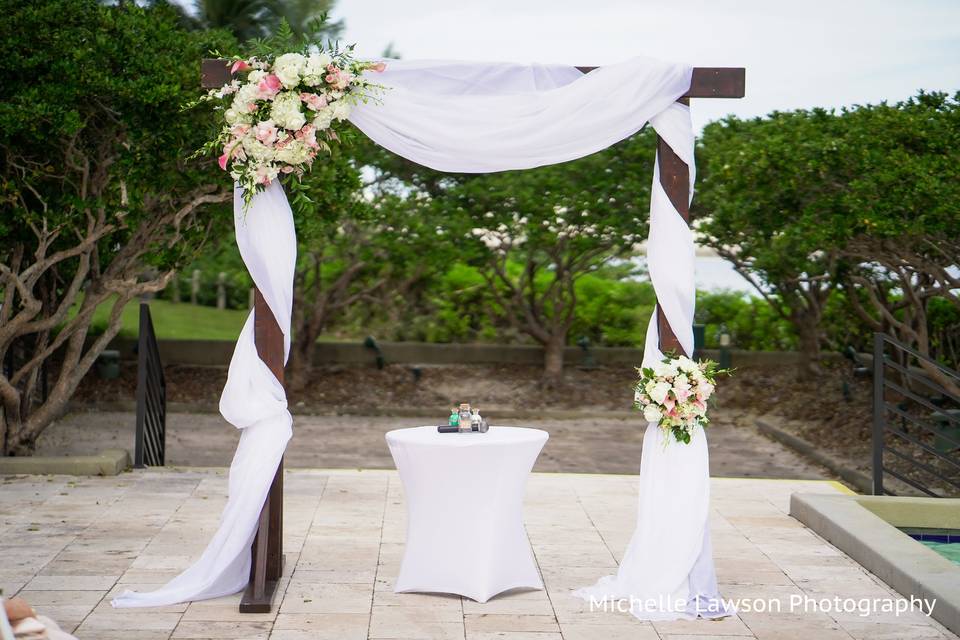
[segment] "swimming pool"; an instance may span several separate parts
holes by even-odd
[[[960,565],[960,530],[924,528],[901,528],[903,532],[954,563]]]

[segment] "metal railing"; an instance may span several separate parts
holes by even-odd
[[[874,341],[873,377],[874,381],[873,425],[873,495],[896,495],[884,482],[886,475],[895,478],[906,490],[933,497],[960,496],[960,399],[935,378],[960,385],[960,374],[923,355],[886,334],[876,333]]]
[[[136,395],[137,403],[134,466],[140,468],[147,466],[163,466],[165,462],[166,392],[164,374],[148,303],[140,302],[138,353],[138,378]]]

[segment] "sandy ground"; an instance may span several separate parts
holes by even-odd
[[[638,472],[643,428],[637,419],[599,417],[576,420],[498,420],[491,414],[493,424],[536,427],[548,431],[551,436],[535,467],[535,471],[632,474]],[[322,468],[393,468],[393,463],[384,440],[384,434],[392,429],[436,423],[438,416],[403,418],[321,415],[295,416],[294,437],[288,448],[286,462],[289,467]],[[720,477],[749,477],[815,479],[831,478],[827,472],[809,463],[790,450],[758,433],[748,418],[718,410],[708,431],[712,475]],[[69,415],[44,432],[38,447],[37,455],[92,454],[113,446],[133,450],[135,418],[134,413],[84,412]],[[171,465],[198,466],[228,466],[240,434],[218,415],[177,413],[167,416],[167,463]]]

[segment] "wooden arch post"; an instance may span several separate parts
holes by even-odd
[[[252,549],[252,561],[250,581],[240,603],[240,613],[269,613],[276,586],[282,573],[283,465],[282,459],[268,496],[262,508],[257,532]],[[689,105],[690,98],[742,98],[745,94],[745,68],[698,67],[693,69],[690,90],[677,101]],[[258,354],[280,381],[284,383],[283,336],[277,322],[258,289],[255,295],[255,338]],[[659,162],[660,182],[673,205],[689,225],[689,168],[658,135],[657,139]],[[201,67],[201,86],[207,89],[221,87],[231,80],[230,62],[222,59],[203,59]],[[661,351],[684,352],[675,334],[658,307],[658,326]],[[585,74],[597,67],[577,67]]]

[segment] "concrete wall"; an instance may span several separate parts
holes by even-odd
[[[540,346],[469,343],[465,344],[445,344],[410,342],[381,342],[380,346],[388,363],[395,364],[445,365],[456,364],[507,364],[540,365],[543,361],[543,350]],[[199,340],[159,340],[159,348],[163,362],[168,365],[227,366],[233,353],[234,343],[225,341]],[[317,345],[314,356],[317,364],[370,365],[375,362],[375,354],[358,342],[324,342]],[[765,352],[732,350],[733,365],[737,367],[754,366],[782,367],[795,365],[800,357],[794,352]],[[642,360],[642,349],[623,347],[596,347],[591,349],[595,364],[607,366],[637,366]],[[116,339],[109,348],[119,350],[123,360],[135,360],[136,340]],[[582,365],[584,361],[584,351],[578,347],[566,347],[565,359],[568,366]],[[703,357],[717,360],[720,354],[715,350],[704,350]],[[840,357],[834,354],[826,354],[828,358]]]

